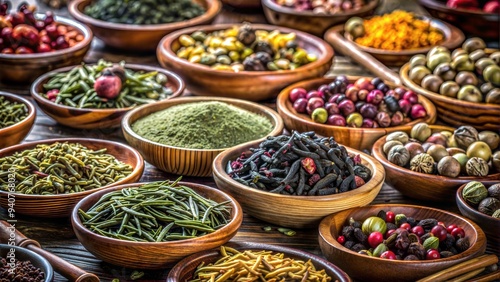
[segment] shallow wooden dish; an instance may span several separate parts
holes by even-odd
[[[256,251],[267,250],[276,253],[283,253],[285,257],[304,261],[312,260],[311,261],[318,270],[325,269],[326,273],[332,278],[332,281],[347,282],[351,280],[347,274],[338,267],[322,258],[307,252],[283,246],[248,242],[244,242],[240,243],[228,243],[227,245],[239,251],[251,250]],[[189,281],[193,276],[194,272],[198,266],[203,262],[206,264],[215,262],[222,257],[217,249],[194,254],[184,259],[175,265],[169,273],[167,278],[167,282]]]
[[[303,31],[321,37],[329,27],[331,27],[336,24],[345,23],[350,18],[355,16],[360,17],[366,17],[372,15],[379,3],[379,0],[372,0],[367,4],[358,10],[354,11],[344,12],[332,15],[328,14],[316,14],[311,11],[297,11],[291,8],[285,7],[278,4],[273,0],[262,0],[262,5],[267,21],[274,25],[283,26]]]
[[[354,207],[363,206],[372,202],[379,192],[384,182],[385,173],[381,164],[370,156],[366,154],[353,149],[347,148],[348,153],[360,154],[363,164],[367,166],[372,172],[372,178],[364,185],[354,190],[342,193],[324,196],[295,196],[272,193],[266,191],[258,190],[242,184],[234,180],[227,174],[225,169],[228,161],[234,160],[244,152],[249,152],[249,148],[257,148],[260,142],[252,142],[235,147],[224,152],[215,158],[213,165],[213,177],[218,188],[232,195],[235,199],[241,203],[245,212],[250,215],[261,220],[274,224],[286,227],[295,228],[312,228],[316,227],[323,217],[329,214]]]
[[[261,1],[259,0],[221,0],[222,2],[223,3],[239,9],[249,8],[254,9],[261,7]]]
[[[406,196],[419,200],[432,201],[442,201],[449,202],[454,201],[457,188],[460,186],[473,180],[485,183],[494,183],[500,181],[500,173],[491,174],[481,178],[469,176],[461,176],[456,178],[452,178],[438,175],[421,173],[415,172],[403,167],[398,166],[388,161],[382,149],[385,142],[386,135],[377,140],[373,146],[372,155],[376,159],[383,165],[386,173],[386,182]],[[430,125],[433,133],[445,130],[454,132],[454,128],[436,125]],[[401,130],[410,133],[411,127],[407,127]]]
[[[354,279],[361,281],[414,281],[459,263],[478,256],[485,252],[486,245],[485,234],[478,225],[467,219],[447,211],[421,206],[394,204],[382,204],[355,208],[333,214],[325,218],[319,225],[319,244],[324,256],[345,271]],[[401,213],[419,220],[427,218],[434,218],[448,225],[456,224],[464,229],[466,235],[469,239],[470,245],[469,249],[457,255],[436,260],[412,261],[391,260],[363,255],[350,250],[339,244],[336,239],[343,226],[347,224],[350,217],[360,220],[376,215],[382,209],[386,211],[393,211],[396,215]]]
[[[14,145],[19,144],[28,134],[31,130],[35,121],[36,115],[36,108],[31,102],[24,98],[20,96],[6,92],[0,91],[0,96],[4,96],[7,101],[13,101],[25,104],[28,110],[28,114],[26,118],[19,122],[8,127],[0,128],[0,149],[2,149]]]
[[[38,268],[45,274],[43,282],[51,282],[54,277],[54,272],[52,267],[50,263],[45,258],[38,254],[28,249],[21,247],[13,245],[7,244],[0,244],[0,258],[6,258],[9,253],[14,254],[15,258],[20,261],[30,261],[34,267]],[[10,251],[14,248],[14,252]],[[9,260],[6,261],[9,262]]]
[[[186,83],[188,90],[196,95],[217,96],[236,98],[253,101],[258,101],[275,98],[281,89],[292,83],[306,79],[321,77],[329,70],[332,64],[333,50],[328,44],[319,38],[296,30],[276,26],[257,24],[252,24],[253,29],[268,30],[279,30],[285,33],[296,32],[298,44],[309,52],[318,55],[318,60],[293,70],[279,71],[244,71],[238,72],[214,70],[207,66],[190,62],[177,56],[175,52],[180,48],[179,37],[184,34],[190,34],[195,31],[202,30],[209,32],[231,28],[236,24],[218,24],[220,25],[193,27],[177,31],[164,37],[158,46],[157,53],[158,60],[162,66],[180,75]]]
[[[242,222],[242,218],[243,214],[240,205],[230,196],[223,192],[211,187],[195,183],[179,182],[180,185],[184,185],[191,188],[203,196],[211,199],[217,202],[229,201],[231,208],[231,221],[225,226],[219,229],[214,232],[197,238],[166,242],[137,242],[121,240],[107,237],[94,233],[83,226],[78,215],[78,208],[86,211],[104,195],[110,192],[129,187],[136,187],[145,183],[132,183],[118,186],[99,191],[88,196],[81,200],[75,207],[71,215],[71,220],[74,231],[78,239],[86,249],[99,259],[115,265],[136,269],[158,269],[165,268],[172,265],[183,258],[194,253],[211,249],[222,245],[231,239],[236,233]]]
[[[144,169],[144,162],[142,156],[134,149],[129,146],[117,142],[98,139],[72,138],[61,138],[57,139],[40,140],[17,145],[0,150],[0,157],[9,156],[16,152],[36,147],[39,144],[52,144],[56,142],[62,142],[79,143],[87,148],[95,150],[107,148],[107,153],[113,155],[119,160],[132,166],[133,170],[131,174],[125,178],[112,184],[98,188],[81,192],[67,194],[47,195],[32,195],[16,193],[12,193],[5,191],[0,191],[0,206],[6,209],[9,208],[8,203],[8,194],[15,195],[15,210],[16,214],[48,218],[60,218],[69,217],[74,206],[83,198],[88,195],[109,187],[138,181],[141,177]]]
[[[119,49],[134,51],[153,51],[163,36],[172,32],[180,29],[197,25],[207,24],[211,23],[220,11],[222,4],[217,0],[196,0],[196,2],[203,6],[206,10],[205,14],[189,20],[180,22],[154,25],[132,25],[128,24],[112,23],[92,18],[83,13],[83,9],[90,4],[93,0],[76,0],[68,3],[68,8],[70,15],[79,21],[89,26],[98,38],[102,40],[107,45]]]
[[[44,93],[43,86],[52,77],[58,73],[66,72],[78,66],[76,65],[55,70],[45,74],[38,78],[32,85],[30,91],[32,96],[42,111],[59,123],[69,127],[84,129],[101,129],[106,128],[119,127],[121,120],[125,114],[134,107],[118,109],[95,109],[87,108],[81,109],[58,104],[43,97],[39,93]],[[142,70],[148,72],[157,71],[166,75],[168,79],[167,86],[172,87],[173,93],[167,99],[181,96],[185,89],[185,85],[181,78],[175,74],[160,68],[142,65],[130,64],[126,64],[125,67],[136,71]]]
[[[270,108],[251,102],[236,99],[224,98],[202,97],[186,97],[142,106],[133,110],[126,114],[122,121],[122,129],[125,138],[130,145],[138,150],[148,162],[162,170],[170,173],[187,176],[196,176],[207,177],[212,175],[212,162],[217,155],[228,148],[214,149],[192,149],[175,147],[154,142],[141,137],[132,130],[131,125],[137,120],[150,114],[167,108],[175,105],[198,102],[218,101],[227,103],[258,114],[267,117],[275,127],[267,136],[275,136],[281,134],[283,130],[283,122],[280,116]],[[264,137],[258,140],[264,140]]]
[[[419,96],[419,101],[427,109],[428,116],[424,119],[415,120],[407,124],[395,127],[381,128],[361,128],[343,127],[317,123],[312,120],[307,114],[301,114],[297,113],[289,99],[289,94],[291,90],[297,87],[301,87],[307,90],[312,89],[317,89],[320,85],[330,83],[333,78],[321,78],[312,80],[302,81],[285,88],[279,95],[276,102],[276,106],[278,111],[283,118],[286,128],[296,130],[300,132],[314,131],[318,134],[324,136],[333,136],[337,142],[348,147],[360,150],[370,150],[377,139],[389,133],[400,130],[405,127],[424,121],[432,125],[436,120],[436,111],[434,106],[429,100],[422,96]],[[359,77],[349,76],[348,78],[350,82],[356,81]],[[394,84],[386,81],[386,84],[392,88],[397,87]]]

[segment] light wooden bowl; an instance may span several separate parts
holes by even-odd
[[[40,140],[17,145],[0,150],[0,157],[8,156],[14,153],[34,148],[40,144],[52,144],[56,142],[61,142],[78,143],[90,149],[98,150],[106,147],[107,153],[114,156],[119,160],[134,167],[132,173],[125,178],[112,184],[98,188],[81,192],[67,194],[45,195],[40,195],[13,193],[5,191],[0,191],[0,206],[6,209],[9,208],[8,194],[15,195],[15,210],[16,214],[47,218],[60,218],[69,217],[74,206],[83,198],[88,195],[109,187],[138,181],[141,177],[144,169],[144,162],[142,156],[134,149],[126,145],[117,142],[98,139],[70,138]]]
[[[283,118],[286,128],[292,130],[296,130],[300,132],[314,131],[318,134],[324,136],[333,136],[338,143],[359,150],[370,150],[377,139],[385,135],[420,122],[425,122],[431,124],[436,121],[436,111],[434,106],[429,100],[422,96],[419,96],[419,101],[427,111],[428,115],[425,119],[418,119],[404,125],[394,127],[382,128],[357,128],[336,126],[314,122],[307,114],[301,114],[297,113],[289,99],[289,94],[292,89],[299,87],[305,88],[306,90],[313,89],[317,89],[320,85],[332,82],[333,78],[321,78],[312,80],[302,81],[292,85],[282,90],[277,99],[276,104],[277,110]],[[359,77],[349,76],[348,78],[350,82],[356,81]],[[386,81],[386,84],[392,88],[397,87],[392,83]]]
[[[135,25],[116,23],[112,23],[92,18],[83,13],[83,9],[91,3],[91,0],[76,0],[68,3],[68,8],[70,15],[79,21],[89,26],[98,38],[102,40],[107,45],[119,49],[133,51],[153,51],[163,36],[177,30],[193,26],[207,24],[211,23],[221,10],[221,3],[217,0],[198,0],[194,1],[205,7],[206,11],[203,15],[196,17],[192,19],[180,22],[154,25]]]
[[[305,261],[311,260],[317,270],[324,269],[327,275],[331,277],[332,281],[345,282],[352,281],[346,273],[336,266],[322,258],[307,252],[283,246],[248,242],[241,243],[228,243],[227,246],[234,248],[239,251],[243,252],[247,250],[258,251],[264,250],[273,252],[274,253],[283,253],[288,258]],[[206,265],[214,262],[221,258],[220,253],[216,250],[211,250],[194,254],[184,259],[175,265],[169,273],[167,278],[167,282],[188,281],[193,278],[194,272],[199,265],[204,262]]]
[[[279,71],[244,71],[238,72],[214,70],[207,66],[190,62],[184,59],[177,57],[176,52],[181,46],[178,39],[182,34],[190,34],[195,31],[202,30],[210,32],[232,28],[236,24],[220,24],[218,25],[187,28],[165,36],[160,43],[157,50],[157,57],[162,66],[179,74],[186,83],[188,90],[196,95],[217,96],[236,98],[253,101],[260,101],[276,97],[280,90],[292,83],[306,79],[321,77],[329,70],[332,64],[333,50],[328,44],[319,38],[296,30],[276,26],[257,24],[251,24],[254,29],[273,31],[278,30],[284,33],[296,32],[298,44],[309,52],[318,55],[318,60],[293,70]]]
[[[9,244],[8,245],[6,241],[5,244],[0,244],[0,257],[7,258],[8,253],[13,253],[16,259],[20,261],[29,261],[35,267],[40,269],[45,275],[44,282],[51,282],[54,277],[54,273],[53,268],[49,262],[45,258],[38,254],[28,249],[21,247]],[[14,248],[14,252],[10,251]],[[9,260],[6,261],[9,262]]]
[[[246,9],[244,8],[256,9],[261,7],[261,1],[259,0],[221,0],[222,2],[223,3],[239,9]]]
[[[44,93],[43,85],[49,81],[56,74],[69,71],[78,66],[71,66],[52,71],[41,76],[32,85],[30,91],[32,96],[42,111],[59,123],[72,128],[89,129],[101,129],[106,128],[119,127],[121,120],[125,114],[134,107],[107,109],[85,108],[81,109],[67,106],[55,103],[41,96],[40,93]],[[167,86],[171,87],[174,93],[166,99],[174,98],[183,95],[185,87],[184,82],[175,74],[160,68],[142,65],[126,64],[125,68],[131,69],[135,71],[144,71],[148,72],[155,71],[165,74],[168,79]]]
[[[227,164],[230,160],[234,160],[244,152],[250,153],[249,149],[258,147],[260,142],[252,142],[235,147],[222,153],[216,157],[213,163],[213,177],[218,188],[232,195],[242,205],[245,212],[250,215],[261,220],[274,224],[286,227],[295,228],[311,228],[316,227],[323,217],[329,214],[354,207],[363,206],[372,202],[379,192],[382,187],[385,177],[385,173],[381,165],[374,159],[368,155],[358,151],[347,148],[348,153],[360,154],[363,164],[367,166],[372,172],[372,178],[364,185],[351,191],[324,196],[297,196],[272,193],[252,188],[242,184],[234,180],[227,174],[225,169]]]
[[[319,225],[319,244],[324,256],[345,271],[354,279],[361,281],[414,281],[467,260],[478,256],[484,253],[486,246],[486,240],[485,235],[481,228],[473,222],[450,212],[442,210],[421,206],[394,204],[384,204],[355,208],[333,214],[325,218]],[[393,211],[396,215],[401,213],[419,220],[429,218],[433,218],[443,222],[447,225],[456,224],[464,229],[466,235],[469,239],[470,245],[469,249],[459,254],[446,258],[434,260],[412,261],[390,260],[359,254],[346,248],[338,243],[336,239],[343,226],[347,224],[350,217],[360,220],[376,215],[382,209],[386,211]]]
[[[500,179],[500,173],[491,174],[485,177],[459,176],[461,177],[453,178],[432,174],[418,173],[406,168],[398,166],[388,161],[382,149],[385,142],[386,135],[377,140],[373,146],[372,155],[376,159],[383,165],[386,173],[386,182],[391,186],[407,196],[418,200],[433,201],[450,202],[454,201],[457,188],[460,186],[473,180],[488,183],[498,182]],[[431,125],[432,133],[446,130],[454,132],[454,128],[436,125]],[[411,127],[407,127],[401,130],[409,134],[411,131]]]
[[[28,134],[31,130],[35,121],[36,115],[36,108],[31,102],[24,98],[20,96],[6,92],[0,91],[0,96],[4,96],[6,100],[14,102],[22,103],[26,105],[28,112],[27,117],[21,121],[8,127],[0,128],[0,149],[2,149],[14,145],[19,144]]]
[[[206,235],[191,239],[166,242],[137,242],[121,240],[107,237],[94,233],[83,226],[78,215],[79,208],[86,211],[104,195],[110,192],[120,190],[129,187],[137,187],[146,183],[134,183],[122,185],[99,191],[88,196],[81,200],[75,207],[71,215],[73,229],[78,239],[86,249],[99,259],[115,265],[136,269],[161,269],[172,265],[185,257],[194,253],[211,249],[222,245],[231,239],[236,233],[242,222],[243,213],[239,204],[230,196],[214,188],[207,186],[193,183],[179,182],[179,184],[189,187],[198,193],[217,202],[229,201],[231,208],[231,221],[225,226],[212,233]]]
[[[361,8],[355,11],[341,12],[337,14],[317,14],[310,11],[298,11],[292,8],[285,7],[278,4],[273,0],[262,0],[263,9],[267,20],[274,25],[283,26],[303,31],[321,37],[325,32],[329,28],[336,24],[345,23],[350,18],[355,16],[360,17],[366,17],[372,15],[379,3],[379,0],[371,0]]]
[[[122,119],[122,128],[124,136],[128,143],[133,147],[139,150],[147,161],[160,169],[169,173],[187,176],[196,176],[207,177],[212,175],[212,162],[217,155],[228,148],[214,149],[195,149],[181,148],[162,144],[148,140],[138,135],[132,130],[131,125],[137,120],[150,114],[167,108],[173,106],[187,103],[217,101],[227,103],[266,117],[270,120],[274,128],[267,136],[276,136],[282,133],[283,129],[283,122],[280,116],[270,108],[251,102],[236,99],[224,98],[202,97],[184,97],[162,102],[142,106],[131,111]],[[264,140],[264,137],[258,140]]]

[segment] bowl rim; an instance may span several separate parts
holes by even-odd
[[[123,132],[129,135],[133,138],[141,142],[149,144],[162,149],[171,149],[187,151],[206,152],[206,153],[213,152],[217,153],[231,148],[233,147],[214,149],[208,149],[186,148],[173,146],[159,143],[145,138],[139,135],[134,131],[132,129],[130,119],[136,113],[147,107],[154,106],[166,105],[165,107],[155,112],[164,110],[172,106],[184,104],[204,102],[213,102],[211,101],[223,102],[238,107],[236,104],[244,104],[259,110],[260,113],[267,113],[272,117],[268,118],[271,123],[274,123],[273,129],[266,135],[261,138],[245,142],[237,145],[250,143],[256,141],[263,140],[268,136],[273,136],[282,132],[284,127],[284,123],[280,115],[272,109],[266,106],[256,103],[240,99],[220,97],[202,96],[198,96],[196,97],[183,97],[175,99],[173,102],[168,100],[150,104],[147,104],[137,107],[126,113],[121,122]],[[139,118],[145,117],[144,115]]]
[[[276,71],[242,71],[236,72],[232,71],[216,70],[204,65],[190,62],[177,56],[170,47],[181,35],[190,34],[196,31],[201,30],[208,32],[218,31],[231,28],[235,26],[241,26],[243,23],[228,23],[226,24],[221,24],[197,26],[181,29],[168,34],[162,38],[157,47],[157,57],[164,57],[173,64],[178,64],[183,68],[210,75],[227,78],[238,78],[242,76],[253,78],[264,76],[286,76],[292,74],[296,74],[313,70],[333,60],[334,54],[333,48],[319,37],[297,30],[280,26],[252,23],[253,28],[267,31],[274,30],[278,30],[282,33],[295,33],[297,37],[303,39],[320,50],[317,60],[292,70]]]
[[[500,218],[496,218],[490,215],[479,212],[479,211],[471,206],[463,197],[462,192],[465,187],[468,183],[465,183],[458,188],[456,192],[456,199],[457,205],[459,209],[463,216],[467,217],[467,215],[463,214],[461,208],[460,210],[460,206],[469,213],[474,214],[474,216],[479,217],[485,220],[492,221],[498,223],[500,227]],[[489,184],[484,184],[482,185],[489,186]],[[500,184],[500,180],[499,179],[498,184]],[[480,182],[482,181],[477,181]]]
[[[480,15],[495,16],[496,14],[497,18],[496,21],[500,20],[500,15],[495,13],[488,13],[481,10],[481,11],[470,10],[462,8],[450,8],[445,5],[441,2],[440,1],[428,0],[418,0],[419,4],[427,8],[432,8],[439,11],[446,12],[452,12],[453,14],[472,15]]]
[[[278,4],[273,0],[262,0],[263,7],[267,8],[274,11],[274,12],[289,15],[296,17],[304,16],[307,17],[315,17],[324,19],[342,17],[349,17],[353,16],[374,10],[379,4],[381,0],[370,0],[368,4],[364,5],[359,9],[346,12],[342,10],[342,13],[332,14],[316,14],[309,10],[299,11],[292,8],[286,7]]]
[[[1,245],[0,243],[0,249],[15,249],[16,252],[20,252],[30,258],[29,260],[32,264],[33,263],[31,259],[31,258],[35,258],[41,262],[43,267],[39,268],[44,272],[45,275],[44,282],[50,282],[53,280],[54,276],[54,272],[53,268],[51,264],[46,258],[39,254],[27,248],[15,245],[6,244],[2,243]]]
[[[36,108],[33,104],[32,102],[21,96],[13,94],[8,92],[0,91],[0,96],[2,96],[6,97],[8,101],[13,101],[24,104],[27,107],[28,111],[27,110],[28,115],[22,120],[16,123],[6,127],[0,128],[0,136],[2,136],[9,131],[13,131],[16,127],[27,125],[30,123],[33,123],[36,117]]]

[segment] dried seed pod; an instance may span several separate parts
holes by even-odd
[[[454,138],[458,146],[463,149],[466,150],[470,144],[479,140],[478,132],[474,127],[470,126],[461,126],[454,131]]]
[[[424,219],[419,221],[417,225],[420,226],[422,226],[426,232],[430,232],[430,231],[434,226],[438,224],[438,222],[436,219],[430,218],[428,219]],[[423,240],[426,240],[422,238],[420,238]],[[423,236],[425,236],[424,234]]]
[[[402,145],[397,145],[393,147],[392,147],[388,154],[388,161],[402,167],[406,166],[410,160],[410,154],[408,150]]]
[[[348,240],[350,241],[346,241],[344,244],[344,247],[350,249],[355,245],[355,242],[351,240]]]
[[[362,250],[365,250],[366,248],[363,244],[359,243],[356,244],[351,247],[351,251],[352,250],[356,252],[358,252]]]
[[[361,228],[355,228],[354,231],[354,235],[357,240],[362,243],[365,243],[367,240],[368,236],[362,232]]]
[[[423,260],[426,256],[426,251],[423,245],[417,242],[414,242],[409,245],[407,252],[409,255],[413,255],[417,257],[417,259]]]
[[[488,191],[485,186],[480,182],[476,181],[472,181],[468,183],[465,186],[462,191],[462,196],[466,202],[472,205],[476,205],[488,196]]]
[[[401,250],[406,250],[410,244],[410,241],[408,237],[409,233],[407,230],[401,230],[398,235],[396,239],[395,245],[396,247],[397,248]]]
[[[500,183],[498,183],[491,186],[487,189],[488,193],[489,196],[497,199],[500,200]]]
[[[410,168],[412,171],[429,174],[432,174],[434,170],[434,160],[430,155],[425,153],[423,153],[416,155],[410,162]]]
[[[441,258],[445,258],[450,257],[454,255],[452,252],[448,251],[441,251],[440,254]]]
[[[440,248],[444,250],[446,250],[454,246],[454,245],[456,241],[454,237],[450,234],[448,233],[445,240],[441,241],[440,244]]]
[[[256,35],[255,32],[252,27],[249,23],[245,23],[239,28],[238,32],[237,39],[242,43],[247,46],[251,45],[256,39]]]
[[[484,199],[479,203],[478,210],[480,212],[491,216],[496,210],[500,209],[500,200],[497,199],[492,197],[488,197]]]
[[[459,253],[460,251],[460,253],[465,251],[470,247],[470,243],[468,237],[464,237],[457,240],[455,244],[455,248],[456,248]]]
[[[408,255],[404,258],[404,260],[409,261],[413,261],[420,260],[418,257],[412,254]]]
[[[488,163],[483,159],[478,157],[472,157],[467,161],[466,166],[466,171],[469,176],[483,176],[481,177],[488,175],[489,169]]]
[[[342,235],[346,238],[347,241],[353,241],[355,239],[354,234],[354,230],[355,228],[351,226],[345,226],[342,231]]]

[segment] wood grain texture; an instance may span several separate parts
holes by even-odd
[[[479,226],[472,221],[447,211],[421,206],[392,204],[390,205],[377,205],[355,208],[333,214],[322,220],[319,226],[319,242],[322,252],[328,260],[340,267],[354,279],[362,281],[414,281],[467,260],[483,254],[486,247],[486,236]],[[430,218],[434,218],[448,225],[455,224],[463,228],[470,243],[470,248],[459,254],[446,258],[435,260],[413,261],[390,260],[359,254],[346,248],[338,243],[336,239],[343,226],[347,225],[350,217],[361,221],[371,216],[375,216],[382,209],[386,211],[392,211],[396,214],[405,214],[419,220]]]
[[[221,0],[222,2],[223,3],[239,9],[243,9],[247,8],[254,9],[261,7],[261,0]]]
[[[19,144],[28,134],[31,130],[35,122],[36,114],[36,110],[35,106],[31,102],[24,98],[11,93],[0,91],[0,96],[3,96],[8,101],[20,103],[26,105],[28,113],[26,117],[21,121],[8,127],[0,128],[0,149],[6,148],[13,145]]]

